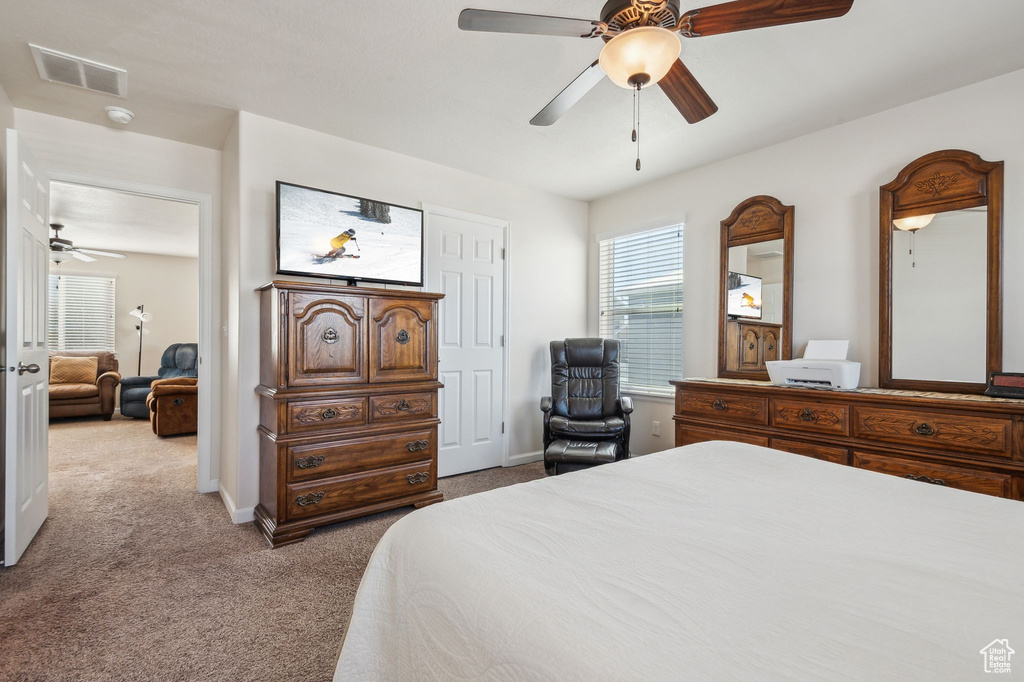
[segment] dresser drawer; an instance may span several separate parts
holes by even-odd
[[[422,460],[433,456],[435,449],[435,428],[351,439],[337,439],[308,444],[288,446],[285,453],[288,481],[294,481],[316,479],[376,469]]]
[[[415,463],[340,477],[287,485],[285,505],[289,519],[304,518],[357,507],[433,490],[436,486],[436,472],[433,460],[424,460]]]
[[[677,447],[703,442],[719,440],[747,443],[767,447],[769,443],[768,437],[737,432],[733,430],[696,427],[677,423],[675,443]]]
[[[360,425],[366,422],[366,397],[344,398],[289,401],[286,407],[287,433],[294,433],[307,431],[326,430],[344,426]]]
[[[772,399],[771,404],[771,422],[774,426],[802,431],[835,435],[849,435],[849,407],[842,404],[822,403],[805,400]]]
[[[712,392],[679,392],[676,407],[678,413],[690,415],[707,419],[732,421],[763,425],[767,424],[767,399],[754,396]]]
[[[918,411],[857,406],[853,422],[854,434],[858,438],[898,443],[956,452],[973,452],[995,457],[1011,458],[1012,419],[1008,418],[971,416],[936,412]]]
[[[370,422],[382,422],[400,420],[417,419],[436,416],[436,392],[417,393],[371,396],[369,400],[370,410]]]
[[[948,465],[917,461],[864,452],[856,451],[853,454],[853,464],[860,468],[944,486],[996,496],[1009,497],[1011,493],[1011,475],[1001,474]]]
[[[849,463],[849,451],[843,448],[772,438],[770,447],[779,450],[845,465]]]

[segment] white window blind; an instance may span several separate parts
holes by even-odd
[[[672,389],[668,380],[681,378],[682,365],[683,225],[669,227],[600,241],[600,333],[602,337],[620,340],[620,390],[625,393],[672,396]]]
[[[107,277],[50,274],[49,282],[48,342],[52,350],[115,350],[115,279]]]

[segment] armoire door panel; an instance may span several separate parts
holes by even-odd
[[[335,295],[329,298],[317,294],[292,292],[289,297],[288,325],[289,344],[293,351],[288,358],[287,384],[292,387],[361,383],[367,382],[367,365],[363,350],[366,331],[365,297]]]
[[[437,369],[434,350],[431,346],[433,341],[433,305],[432,301],[408,300],[373,299],[370,303],[371,326],[370,333],[370,359],[369,378],[371,382],[405,381],[437,378]]]

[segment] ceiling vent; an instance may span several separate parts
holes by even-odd
[[[93,61],[30,44],[32,53],[41,78],[48,81],[70,85],[123,98],[127,96],[127,74],[126,70],[106,65]]]

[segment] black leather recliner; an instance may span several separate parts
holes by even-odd
[[[138,377],[126,377],[121,380],[120,407],[121,415],[141,419],[150,419],[150,409],[147,405],[147,398],[151,391],[151,384],[158,379],[186,377],[194,378],[198,376],[198,343],[176,343],[170,345],[164,352],[161,358],[161,365],[158,371],[158,376]]]
[[[581,338],[550,342],[552,370],[552,395],[541,399],[541,409],[544,414],[544,457],[547,474],[554,475],[629,458],[630,415],[633,410],[631,397],[619,397],[619,341],[596,338]]]

